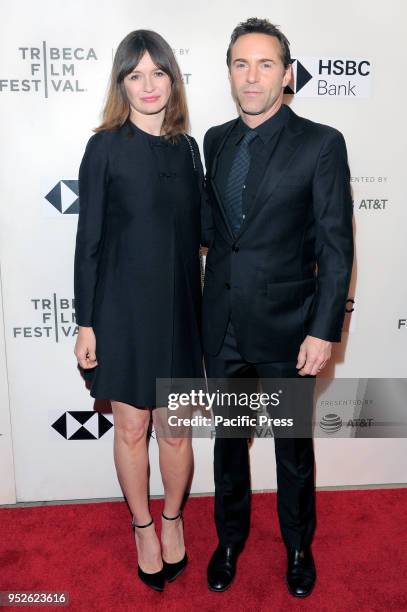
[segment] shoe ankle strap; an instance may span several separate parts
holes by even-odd
[[[146,524],[142,525],[137,525],[135,522],[134,518],[133,516],[131,523],[132,527],[135,528],[144,528],[148,527],[154,523],[153,518],[151,518],[151,521]]]
[[[167,517],[163,512],[161,513],[163,518],[166,520],[171,521],[173,521],[181,517],[181,519],[183,518],[182,513],[182,511],[181,511],[174,517]]]

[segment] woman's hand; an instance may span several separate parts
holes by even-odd
[[[93,368],[98,365],[96,358],[96,338],[92,327],[83,327],[79,326],[79,331],[74,350],[77,359],[80,366],[85,369]]]

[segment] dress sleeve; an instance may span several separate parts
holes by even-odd
[[[108,168],[108,161],[106,141],[103,133],[96,133],[88,141],[79,169],[79,214],[77,230],[74,264],[74,289],[76,320],[77,325],[93,327],[93,315],[94,299],[105,217]]]

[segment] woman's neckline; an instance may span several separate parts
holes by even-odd
[[[162,135],[155,135],[150,133],[136,125],[129,117],[128,120],[128,121],[131,126],[137,131],[153,139],[157,139],[158,140],[162,138]]]

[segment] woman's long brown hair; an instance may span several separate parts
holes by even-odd
[[[126,76],[131,73],[140,61],[146,51],[150,54],[152,61],[171,78],[171,93],[166,107],[162,130],[164,137],[173,140],[180,134],[187,132],[189,128],[189,118],[184,85],[179,67],[172,50],[168,43],[157,33],[149,30],[137,30],[128,34],[120,43],[115,53],[107,98],[103,112],[101,125],[94,129],[95,133],[104,130],[114,130],[120,128],[126,121],[130,114],[130,108],[123,81]]]

